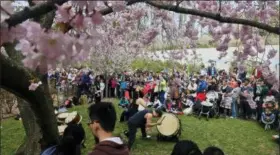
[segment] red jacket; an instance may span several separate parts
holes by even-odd
[[[129,155],[129,151],[128,147],[124,144],[120,144],[110,141],[103,141],[101,142],[95,146],[95,147],[93,151],[94,152],[92,152],[87,155]]]

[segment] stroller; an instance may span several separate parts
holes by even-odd
[[[207,116],[206,119],[208,121],[210,116],[211,117],[212,117],[218,114],[218,109],[219,107],[217,106],[218,94],[217,92],[213,91],[209,91],[206,95],[206,101],[201,102],[201,107],[200,112],[198,118],[199,116],[199,120],[200,119],[202,115],[206,115]]]
[[[273,112],[274,107],[275,103],[275,101],[274,100],[270,98],[267,98],[263,101],[265,101],[262,106],[263,107],[263,111],[261,116],[261,120],[262,122],[265,126],[265,130],[271,129],[271,125],[275,122],[276,118],[276,116]]]

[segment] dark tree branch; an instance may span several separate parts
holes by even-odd
[[[280,35],[280,27],[275,27],[262,23],[245,19],[236,18],[228,17],[223,17],[218,14],[219,13],[214,13],[208,12],[192,9],[190,9],[179,7],[172,5],[159,4],[155,2],[151,1],[147,1],[146,3],[157,8],[175,12],[177,13],[188,14],[194,15],[211,19],[216,20],[220,22],[227,23],[239,24],[246,25],[254,27],[265,30],[268,32]]]
[[[61,5],[69,0],[53,0],[44,3],[38,4],[32,7],[27,7],[20,11],[15,13],[9,18],[5,20],[9,26],[9,27],[16,26],[16,25],[21,23],[27,20],[27,19],[34,18],[34,19],[38,18],[43,15],[51,11],[56,9],[55,3],[56,4]]]
[[[36,4],[32,1],[34,0],[28,0],[29,7],[30,6],[34,6]]]
[[[21,23],[28,19],[32,18],[37,19],[41,16],[51,11],[56,9],[55,3],[56,4],[61,5],[64,3],[68,1],[69,0],[54,0],[38,4],[32,7],[27,7],[24,9],[11,15],[10,18],[9,18],[4,21],[8,24],[9,27],[16,26],[16,25]],[[102,15],[106,15],[113,12],[113,9],[111,8],[107,8],[100,11]],[[143,1],[144,0],[128,0],[127,2],[127,6]],[[2,22],[1,25],[3,24]]]

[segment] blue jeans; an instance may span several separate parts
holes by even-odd
[[[163,104],[165,103],[165,97],[164,99],[165,91],[160,91],[159,94],[159,99],[162,105]]]
[[[237,99],[236,98],[232,98],[231,111],[232,109],[232,117],[236,118],[237,116]]]

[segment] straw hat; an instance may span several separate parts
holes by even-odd
[[[64,132],[67,127],[67,125],[60,125],[59,127],[58,125],[58,130],[60,135],[63,135]]]
[[[67,124],[72,122],[73,123],[80,124],[82,120],[82,116],[77,113],[77,111],[76,111],[69,113],[69,114],[65,120],[66,125]]]

